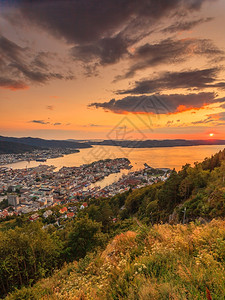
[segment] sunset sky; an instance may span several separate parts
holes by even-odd
[[[225,0],[73,0],[0,1],[0,135],[40,137],[50,139],[92,139],[97,138],[106,139],[111,138],[140,139],[172,139],[176,138],[193,139],[225,139],[225,17]]]

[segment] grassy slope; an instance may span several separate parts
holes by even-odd
[[[40,281],[31,288],[24,288],[8,296],[6,300],[19,299],[93,299],[100,300],[123,299],[136,300],[159,299],[212,299],[225,300],[225,250],[225,221],[219,220],[214,220],[204,226],[192,223],[185,225],[158,225],[148,228],[142,226],[135,232],[130,231],[116,236],[108,245],[104,251],[95,255],[89,255],[84,259],[64,266],[62,270],[58,271],[51,277]]]

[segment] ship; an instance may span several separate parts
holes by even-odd
[[[44,162],[48,159],[42,158],[37,158],[36,161],[39,162]]]

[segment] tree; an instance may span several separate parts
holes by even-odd
[[[77,221],[76,221],[71,232],[69,236],[69,241],[68,245],[69,247],[68,251],[71,259],[76,258],[74,259],[84,258],[87,253],[88,252],[92,250],[96,247],[98,246],[102,246],[104,244],[105,238],[104,234],[101,231],[101,223],[96,222],[91,220],[86,217],[85,217],[81,219]]]
[[[19,288],[24,285],[28,285],[43,277],[51,274],[52,270],[59,265],[61,250],[61,244],[56,238],[54,239],[45,231],[41,228],[42,224],[36,222],[34,223],[30,223],[22,227],[16,227],[13,231],[12,229],[5,232],[0,235],[0,258],[1,256],[0,265],[0,294],[3,295],[11,290],[15,288]]]
[[[221,165],[221,169],[220,167],[222,177],[222,181],[224,184],[225,180],[225,161],[223,161]]]
[[[179,192],[179,187],[182,180],[182,176],[179,174],[174,170],[173,170],[169,178],[162,187],[158,194],[158,199],[159,199],[158,203],[160,209],[166,211],[167,213],[171,213],[175,207],[180,201],[181,203],[181,198]]]

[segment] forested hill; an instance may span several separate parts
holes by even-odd
[[[90,141],[88,142],[92,145],[98,145],[117,146],[131,148],[149,148],[168,147],[172,147],[189,146],[210,145],[225,145],[225,140],[218,140],[214,139],[204,140],[196,140],[174,139],[170,139],[168,140],[144,140],[140,141],[132,140],[112,140],[94,141]]]
[[[34,150],[41,149],[41,148],[34,146],[27,145],[20,143],[11,142],[3,141],[0,140],[0,154],[15,154],[27,152],[32,152]]]
[[[6,299],[91,299],[104,300],[125,299],[129,300],[142,299],[224,299],[220,297],[225,294],[225,164],[225,149],[215,155],[193,166],[185,165],[179,173],[173,170],[166,182],[157,183],[141,189],[131,190],[108,199],[87,199],[88,206],[84,209],[79,209],[80,205],[78,201],[76,217],[72,220],[63,218],[59,228],[55,221],[60,215],[58,206],[52,208],[53,214],[47,220],[43,216],[44,211],[39,211],[40,217],[38,221],[29,224],[27,215],[0,222],[0,279],[0,294],[5,295],[12,292]],[[38,282],[42,277],[51,277]],[[76,204],[68,203],[68,207]]]
[[[144,220],[148,223],[165,222],[172,222],[174,223],[183,221],[184,216],[185,218],[184,222],[190,222],[200,217],[209,220],[216,217],[225,217],[225,149],[210,158],[205,159],[202,163],[196,163],[194,167],[187,164],[177,173],[174,169],[170,177],[165,183],[152,185],[144,189],[134,191],[132,196],[128,196],[125,202],[125,209],[124,213],[131,215],[136,214],[140,220]]]
[[[82,143],[74,141],[75,142],[60,140],[49,140],[38,138],[26,137],[20,138],[10,137],[0,136],[0,141],[12,142],[17,143],[23,144],[35,147],[44,148],[74,148],[78,149],[87,148],[91,148],[91,145],[88,143]]]

